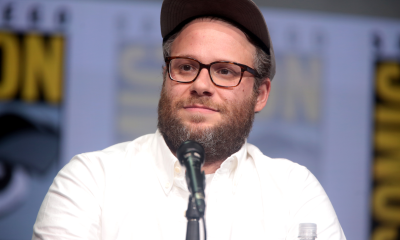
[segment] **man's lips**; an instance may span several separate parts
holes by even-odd
[[[189,111],[200,112],[208,113],[215,112],[219,112],[218,110],[207,106],[195,104],[194,105],[190,105],[184,106],[184,109]]]

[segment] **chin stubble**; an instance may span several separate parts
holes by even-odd
[[[223,105],[213,103],[208,96],[192,96],[187,99],[178,101],[173,101],[163,86],[158,107],[158,128],[164,138],[167,145],[174,154],[181,144],[187,140],[192,140],[201,144],[205,151],[205,159],[206,163],[211,163],[224,160],[236,152],[239,151],[249,134],[254,120],[254,108],[256,101],[256,96],[253,95],[241,102],[230,103],[230,107]],[[216,125],[211,127],[200,127],[195,125],[205,121],[205,117],[200,114],[193,114],[189,120],[194,125],[190,126],[186,126],[183,122],[177,115],[177,111],[186,105],[199,104],[210,107],[219,111],[222,116],[222,121]]]

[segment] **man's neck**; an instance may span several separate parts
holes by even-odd
[[[212,174],[216,172],[220,167],[224,160],[217,160],[219,161],[205,162],[201,170],[205,172],[205,174]],[[177,157],[176,152],[176,151],[171,150],[171,146],[170,146],[165,138],[164,139],[169,149],[174,156]]]
[[[205,162],[202,168],[202,171],[204,171],[206,175],[207,174],[212,174],[216,172],[220,167],[223,161],[222,159],[221,161],[217,161],[210,163]]]

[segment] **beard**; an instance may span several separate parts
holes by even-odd
[[[180,145],[185,141],[190,140],[196,141],[202,145],[205,151],[205,163],[208,164],[224,160],[236,152],[240,150],[251,130],[255,114],[254,109],[257,98],[254,93],[248,98],[240,102],[230,102],[230,107],[224,104],[217,104],[212,102],[209,96],[196,96],[192,95],[188,98],[183,100],[174,100],[167,92],[163,85],[158,107],[158,128],[170,150],[175,154]],[[196,123],[204,122],[206,119],[202,114],[192,114],[189,119],[191,126],[186,126],[181,118],[177,114],[185,105],[200,104],[218,110],[222,117],[221,121],[217,124],[211,127],[204,127],[196,126]]]

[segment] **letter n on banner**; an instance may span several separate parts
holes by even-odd
[[[0,24],[0,217],[4,223],[8,221],[17,221],[19,212],[15,211],[27,200],[42,200],[44,195],[39,191],[31,191],[31,185],[37,190],[44,184],[43,178],[50,176],[55,170],[54,166],[58,166],[61,141],[63,91],[66,37],[66,28],[67,10],[62,6],[51,12],[36,4],[25,3],[30,7],[23,8],[19,5],[9,3],[0,6],[0,12],[4,13],[3,20]],[[46,19],[44,15],[55,16],[53,25],[45,25],[40,19]],[[26,25],[19,25],[18,16],[29,16]],[[13,213],[11,220],[4,220],[9,213]],[[23,11],[27,9],[24,14],[19,15],[13,14]]]

